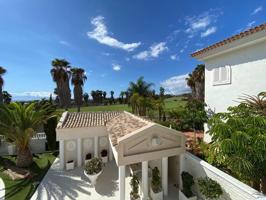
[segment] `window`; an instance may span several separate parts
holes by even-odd
[[[229,65],[225,65],[227,66],[220,67],[213,69],[213,85],[215,85],[230,84],[231,82],[231,69]]]

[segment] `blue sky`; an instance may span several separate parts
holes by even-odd
[[[166,89],[168,93],[178,94],[188,90],[184,80],[186,76],[199,63],[194,59],[190,57],[190,53],[248,28],[266,22],[266,1],[257,0],[247,1],[204,1],[189,0],[185,1],[173,0],[164,1],[154,0],[104,0],[37,0],[0,0],[0,65],[5,67],[9,72],[4,76],[5,81],[4,90],[10,91],[16,99],[43,97],[48,96],[53,90],[55,86],[50,76],[51,60],[55,58],[65,58],[74,66],[82,67],[86,70],[88,78],[84,88],[86,92],[97,89],[108,91],[114,90],[116,95],[127,88],[129,81],[134,80],[143,75],[146,81],[154,82],[156,91],[162,84]]]

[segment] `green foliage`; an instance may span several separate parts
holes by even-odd
[[[193,176],[190,173],[183,171],[181,175],[182,179],[183,188],[182,192],[184,193],[186,197],[190,198],[190,197],[194,196],[194,195],[191,189],[194,184]]]
[[[206,177],[204,178],[199,178],[198,181],[199,189],[202,194],[207,198],[205,199],[218,199],[223,193],[221,186],[215,181],[209,178],[210,177]]]
[[[257,182],[266,175],[266,118],[254,111],[251,107],[244,103],[241,103],[240,105],[228,108],[228,112],[215,114],[209,121],[208,123],[210,127],[209,133],[212,137],[213,141],[211,145],[211,150],[215,156],[215,162],[225,165],[241,179],[243,180]]]
[[[87,162],[85,166],[85,170],[87,174],[94,175],[99,173],[103,168],[103,163],[101,158],[93,158]]]
[[[132,190],[130,194],[132,199],[138,199],[140,197],[139,194],[139,181],[138,177],[134,174],[131,179],[130,182],[130,183]]]
[[[48,143],[48,149],[51,150],[55,150],[56,148],[56,134],[57,120],[57,116],[55,116],[53,117],[49,119],[48,119],[46,124],[44,124],[44,131],[46,135],[47,145]]]
[[[158,168],[156,167],[152,169],[152,179],[151,186],[154,193],[158,193],[162,190],[161,181],[160,172]]]

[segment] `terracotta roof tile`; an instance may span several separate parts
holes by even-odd
[[[216,43],[205,48],[195,52],[190,55],[193,57],[195,57],[204,53],[206,53],[206,52],[219,47],[235,41],[236,40],[240,39],[255,33],[262,31],[262,30],[266,29],[266,23],[264,23],[260,25],[245,31],[241,32],[238,34],[225,39],[222,41]]]
[[[81,112],[79,113],[75,112],[71,113],[67,113],[66,117],[60,126],[56,128],[71,128],[90,127],[101,126],[105,126],[106,122],[113,118],[122,113],[123,112],[115,111],[105,111],[103,112]]]
[[[139,129],[151,123],[150,121],[144,119],[125,112],[121,114],[107,122],[106,127],[107,125],[107,131],[109,132],[109,136],[111,140],[113,146],[116,146],[118,143],[118,139]]]

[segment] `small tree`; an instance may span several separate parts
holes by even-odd
[[[131,199],[138,199],[140,197],[139,194],[139,181],[138,177],[134,174],[132,177],[132,178],[130,182],[131,187],[132,189],[131,194],[130,192]]]
[[[199,178],[198,181],[199,189],[202,194],[207,198],[205,199],[215,200],[213,199],[218,199],[223,193],[221,186],[215,181],[209,178],[210,177],[206,177],[204,178]]]
[[[158,168],[156,167],[152,169],[152,178],[151,187],[154,193],[158,193],[162,190],[161,181],[160,172]]]
[[[182,181],[183,187],[182,191],[185,195],[185,196],[189,198],[193,196],[193,194],[192,189],[191,189],[194,184],[194,180],[192,175],[190,173],[183,171],[181,175],[182,177]]]

